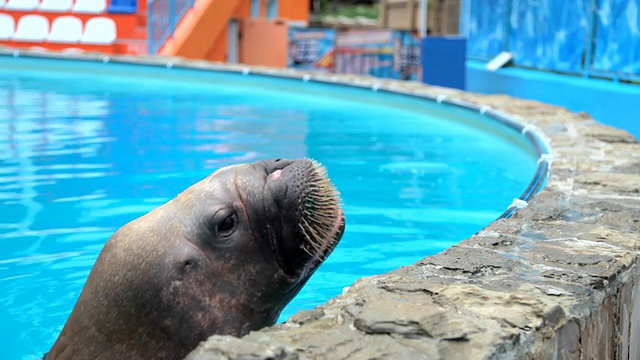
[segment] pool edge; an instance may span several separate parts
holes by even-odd
[[[453,355],[470,359],[565,358],[634,359],[640,357],[640,344],[630,340],[640,338],[640,270],[638,264],[640,204],[637,199],[640,185],[640,144],[626,132],[597,123],[584,113],[572,113],[559,107],[497,95],[482,95],[412,83],[349,75],[316,75],[290,70],[227,65],[173,58],[106,57],[107,61],[127,62],[165,67],[184,66],[206,70],[229,71],[298,78],[304,81],[322,81],[408,94],[476,109],[518,125],[524,136],[535,136],[553,148],[553,156],[548,146],[540,163],[547,167],[554,161],[544,188],[534,199],[529,196],[538,190],[530,189],[521,196],[527,204],[513,203],[519,210],[508,219],[499,219],[470,238],[443,252],[389,273],[361,279],[344,294],[313,310],[297,313],[286,323],[253,333],[241,339],[215,335],[193,352],[188,359],[253,357],[257,359],[278,358],[367,358],[384,354],[390,358],[448,359]],[[53,57],[104,62],[104,55],[83,56],[20,51],[17,56]],[[0,56],[14,56],[14,50],[0,50]]]

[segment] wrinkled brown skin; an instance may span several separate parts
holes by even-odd
[[[286,251],[300,259],[286,258],[284,253],[274,252],[274,240],[291,244],[301,240],[295,239],[296,215],[285,209],[287,200],[292,194],[286,169],[279,184],[271,184],[267,179],[268,174],[293,162],[287,160],[275,160],[222,168],[160,207],[122,227],[106,243],[93,268],[74,308],[55,344],[46,356],[47,360],[72,359],[181,359],[211,334],[241,335],[274,323],[285,305],[293,298],[315,270],[301,275],[300,270],[310,259],[296,249]],[[215,223],[225,217],[225,212],[235,211],[237,215],[237,229],[225,239],[215,234]],[[287,263],[293,270],[288,273],[279,265],[279,261]]]

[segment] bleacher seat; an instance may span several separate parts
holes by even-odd
[[[55,18],[51,26],[51,31],[47,37],[46,41],[56,43],[66,43],[75,44],[79,42],[82,36],[82,30],[83,26],[82,22],[79,18],[72,16],[62,16]]]
[[[83,49],[75,48],[66,48],[61,51],[64,53],[77,54],[81,54],[85,52]]]
[[[111,0],[108,9],[108,13],[120,13],[133,14],[137,12],[137,0]]]
[[[106,45],[111,44],[115,41],[117,36],[115,23],[112,19],[104,17],[95,17],[88,20],[85,26],[85,31],[81,38],[81,43],[86,44],[93,44]]]
[[[106,0],[77,0],[72,8],[72,12],[77,13],[101,13],[105,12],[106,8]]]
[[[0,39],[5,41],[11,39],[14,33],[15,29],[15,22],[14,18],[10,15],[6,14],[0,14]]]
[[[45,17],[38,15],[25,15],[19,19],[15,33],[12,39],[15,41],[28,42],[43,42],[49,33],[49,22]]]
[[[25,11],[30,11],[34,10],[38,7],[39,3],[39,0],[8,0],[5,6],[4,5],[4,10]]]
[[[38,8],[39,11],[46,12],[67,12],[72,8],[73,4],[73,0],[42,0],[42,2]]]

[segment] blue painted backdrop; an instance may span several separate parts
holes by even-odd
[[[506,44],[506,22],[508,19],[508,4],[509,0],[493,0],[489,1],[477,0],[470,0],[470,16],[467,18],[463,16],[462,21],[467,20],[469,32],[468,37],[468,54],[480,57],[492,57],[505,50]]]
[[[462,20],[468,30],[468,54],[475,57],[490,58],[502,51],[511,51],[514,56],[514,64],[525,67],[536,68],[571,73],[595,72],[608,74],[612,76],[636,77],[640,76],[640,0],[576,0],[568,1],[546,0],[469,0],[469,13]]]
[[[640,0],[601,0],[599,6],[596,22],[597,26],[595,54],[593,66],[597,70],[612,71],[640,75],[640,30],[639,26],[640,14]]]

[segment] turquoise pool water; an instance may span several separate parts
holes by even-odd
[[[313,157],[324,163],[343,196],[348,230],[339,246],[282,315],[282,320],[301,309],[309,309],[335,296],[360,277],[385,272],[440,251],[477,232],[500,215],[527,186],[536,171],[536,156],[519,135],[471,112],[408,97],[298,81],[196,71],[47,60],[0,58],[0,279],[0,335],[3,359],[35,359],[48,350],[60,331],[103,244],[118,227],[164,203],[217,168],[230,164],[274,157]]]

